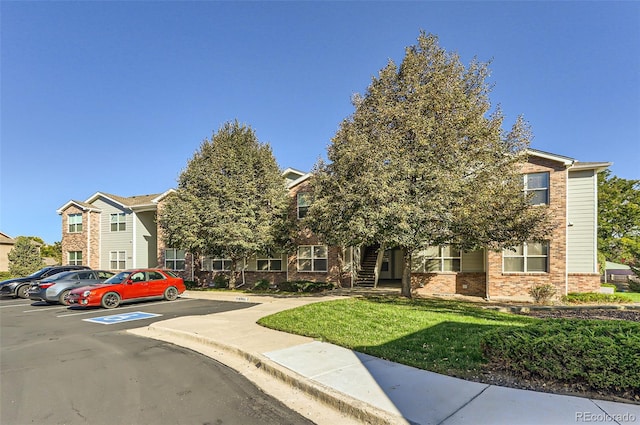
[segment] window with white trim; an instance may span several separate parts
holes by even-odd
[[[126,217],[125,213],[115,213],[110,215],[110,228],[111,232],[117,232],[126,231]]]
[[[204,257],[202,264],[204,271],[231,271],[231,259]]]
[[[82,221],[82,216],[81,212],[76,214],[69,214],[68,217],[68,233],[81,233],[83,228]]]
[[[297,194],[297,218],[300,219],[304,218],[307,214],[309,207],[311,203],[311,193],[302,192]]]
[[[529,201],[531,205],[544,205],[549,203],[549,172],[541,172],[539,173],[531,173],[523,175],[524,191],[525,196],[532,194],[530,201]]]
[[[82,261],[83,257],[82,255],[82,251],[69,251],[68,254],[68,264],[71,265],[82,265]]]
[[[165,268],[171,270],[175,270],[180,271],[185,270],[185,250],[182,250],[173,248],[165,249]]]
[[[110,265],[110,269],[115,270],[122,270],[126,269],[126,251],[110,251],[109,254]]]
[[[273,271],[277,272],[282,271],[282,257],[274,257],[266,255],[262,256],[258,256],[256,263],[257,271]]]
[[[324,245],[304,245],[298,247],[297,254],[297,270],[305,272],[326,272],[328,269],[328,248]]]
[[[526,242],[521,245],[503,250],[503,271],[507,272],[544,273],[548,272],[549,247],[547,242]]]
[[[461,271],[461,250],[448,245],[437,247],[427,247],[416,254],[412,257],[412,271],[420,273],[457,272]]]

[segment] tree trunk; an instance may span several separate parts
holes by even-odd
[[[380,244],[377,255],[375,268],[374,273],[374,288],[376,288],[378,284],[380,271],[381,271],[381,267],[384,257],[384,253],[385,249],[383,244]]]
[[[228,289],[235,289],[236,287],[236,280],[237,260],[232,258],[231,263],[231,269],[229,278]]]
[[[412,298],[411,281],[411,259],[412,253],[406,248],[402,248],[404,264],[402,276],[402,284],[401,295],[408,298]]]

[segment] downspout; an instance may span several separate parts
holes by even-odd
[[[381,244],[378,251],[377,255],[375,268],[374,273],[374,288],[376,288],[378,284],[379,276],[380,272],[385,249],[383,244]]]
[[[569,254],[569,228],[570,224],[569,219],[569,172],[567,167],[565,175],[565,239],[565,262],[564,266],[565,282],[565,290],[564,295],[567,296],[569,287],[568,276]]]
[[[88,211],[87,217],[88,216],[87,222],[88,220],[87,227],[87,265],[92,268],[91,261],[91,245],[90,241],[91,229],[91,211]]]
[[[132,267],[134,268],[138,267],[137,262],[137,251],[136,246],[137,242],[136,233],[137,232],[136,219],[135,212],[132,211],[132,233],[133,231],[132,240],[132,263],[133,261]]]
[[[490,299],[490,292],[489,288],[490,278],[489,263],[488,259],[489,251],[488,247],[484,247],[484,254],[483,259],[485,271],[485,298],[488,302]]]
[[[350,277],[351,279],[350,286],[352,290],[354,286],[354,269],[355,271],[354,263],[353,250],[353,246],[351,246],[350,249]]]

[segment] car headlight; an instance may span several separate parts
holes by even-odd
[[[91,291],[87,290],[88,291],[84,291],[83,294],[84,297],[88,297],[91,293]]]

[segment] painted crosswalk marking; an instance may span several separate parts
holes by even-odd
[[[107,325],[112,324],[125,322],[129,321],[140,320],[155,317],[162,316],[161,314],[157,314],[141,312],[133,312],[99,317],[95,318],[83,319],[85,321]]]

